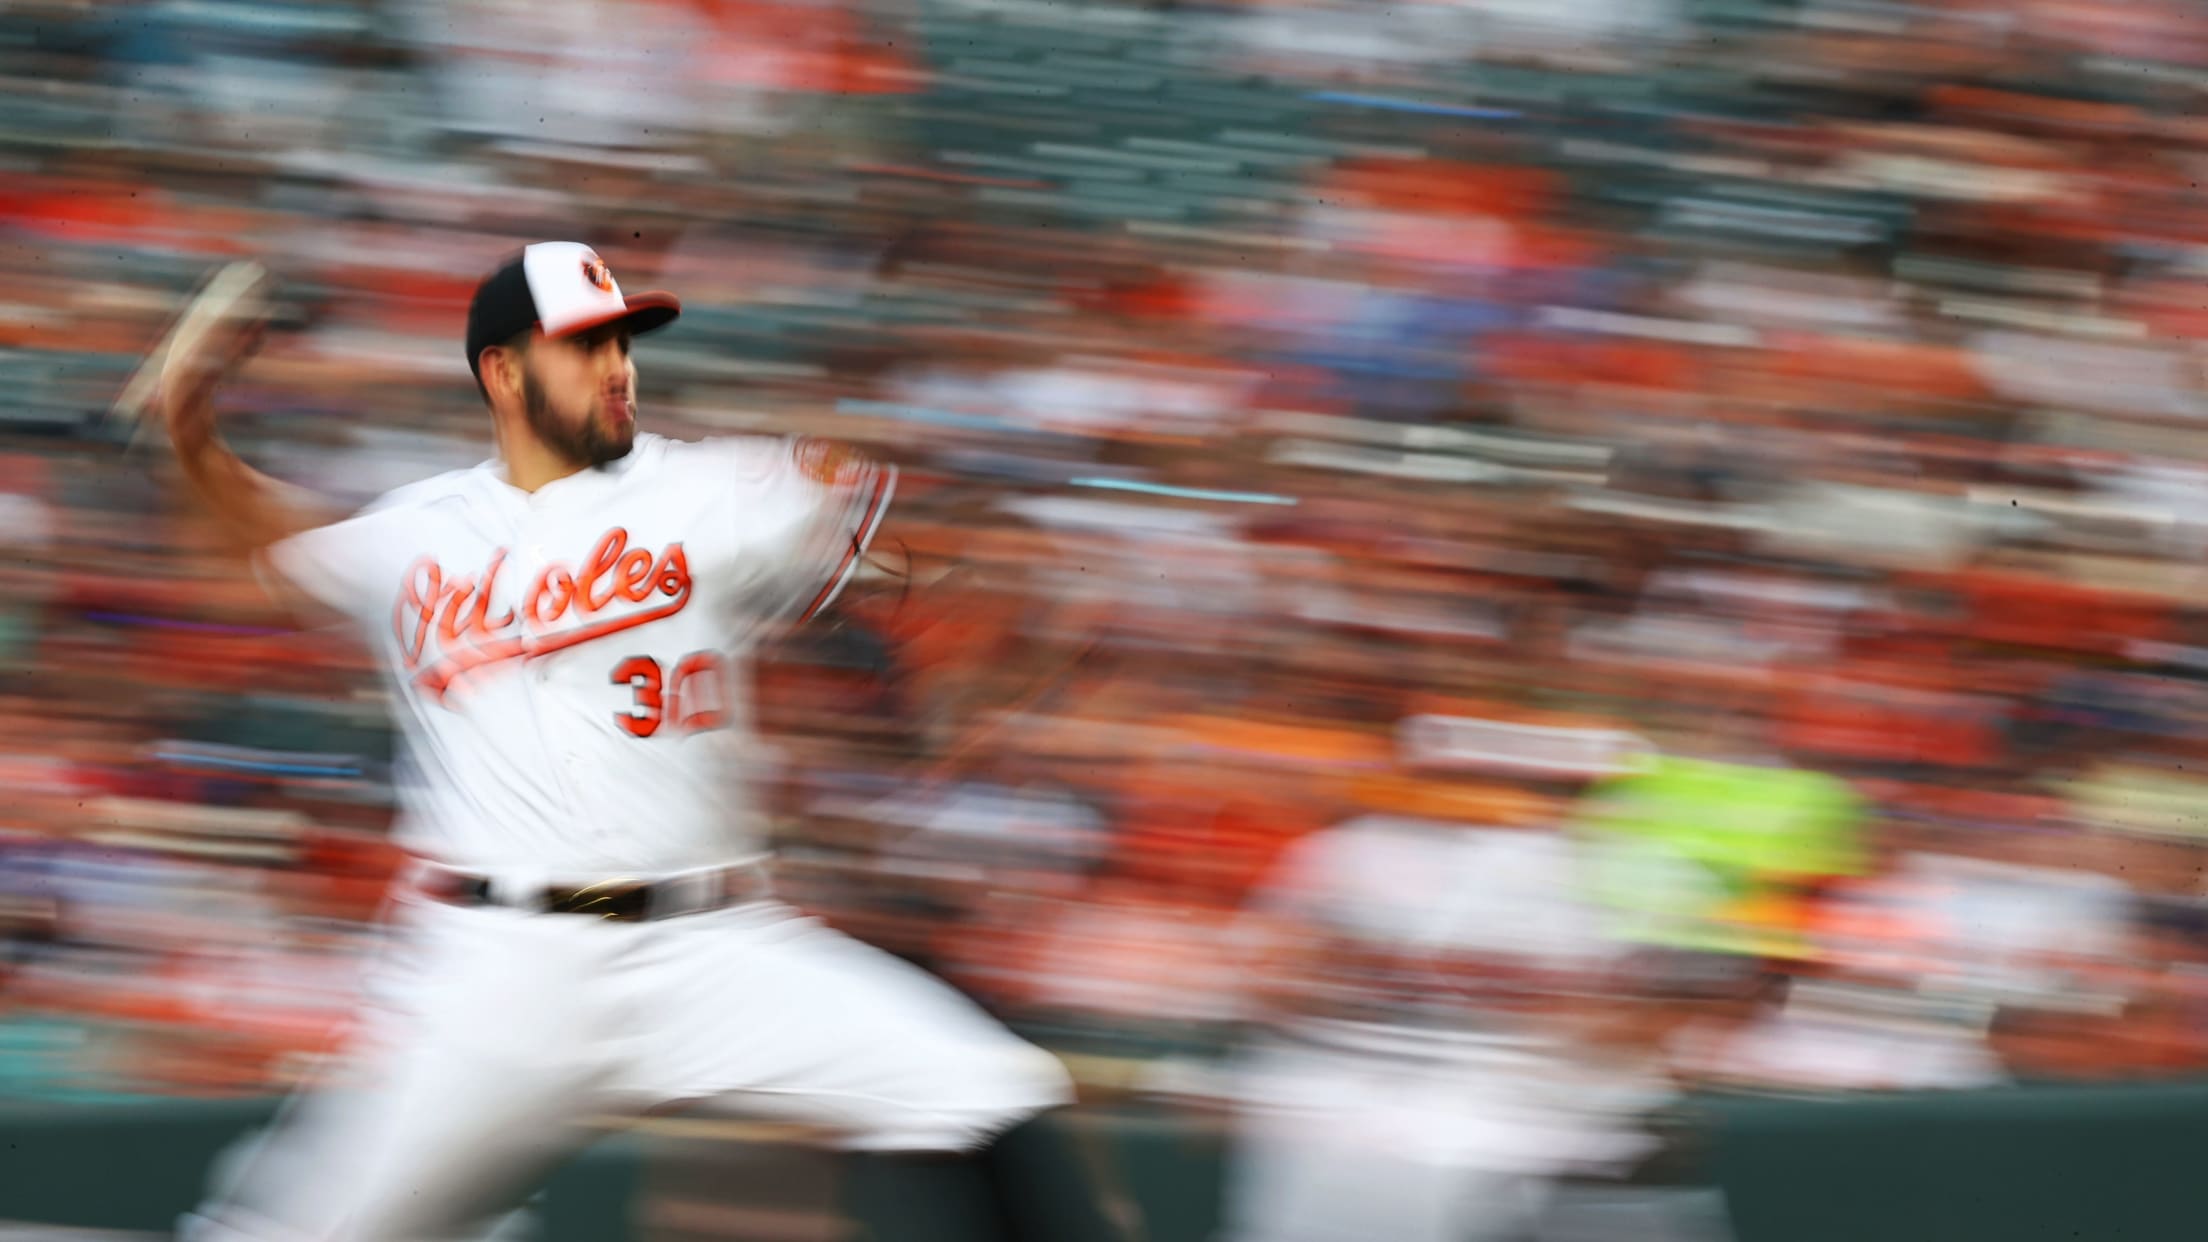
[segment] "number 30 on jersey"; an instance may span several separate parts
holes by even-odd
[[[653,737],[665,725],[679,732],[694,733],[720,728],[727,724],[725,665],[718,652],[702,651],[683,657],[670,672],[655,658],[641,655],[628,657],[614,667],[609,681],[630,687],[634,698],[629,710],[615,713],[615,722],[630,735],[640,738]]]

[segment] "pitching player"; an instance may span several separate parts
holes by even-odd
[[[169,350],[159,394],[169,433],[191,488],[254,552],[263,576],[301,602],[353,622],[381,657],[410,759],[398,836],[422,861],[393,916],[399,935],[361,1023],[345,1090],[310,1093],[288,1109],[266,1151],[187,1224],[192,1237],[362,1241],[462,1237],[505,1210],[584,1139],[585,1120],[712,1101],[833,1131],[855,1151],[974,1154],[1015,1237],[1106,1237],[1096,1209],[1065,1216],[1066,1157],[1039,1120],[1071,1097],[1064,1068],[928,976],[778,905],[761,871],[762,836],[747,792],[746,655],[768,625],[812,617],[831,605],[885,519],[897,481],[894,470],[808,443],[740,437],[685,444],[639,432],[632,336],[673,322],[680,306],[663,292],[627,296],[591,249],[559,241],[530,246],[480,284],[468,315],[466,352],[496,432],[497,459],[396,490],[353,517],[325,523],[223,446],[212,421],[212,392],[260,328],[251,313],[231,313]]]

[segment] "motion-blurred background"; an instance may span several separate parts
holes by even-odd
[[[384,841],[392,742],[362,653],[330,635],[287,633],[251,579],[182,507],[157,452],[124,454],[102,422],[138,360],[212,264],[251,256],[284,280],[283,330],[229,393],[232,441],[271,472],[352,499],[490,454],[459,340],[467,293],[513,245],[548,236],[595,244],[628,287],[678,290],[687,316],[638,348],[646,426],[678,437],[742,431],[834,435],[909,461],[937,554],[1003,583],[1001,615],[937,624],[927,605],[805,636],[760,676],[760,716],[780,758],[784,887],[821,916],[940,972],[1075,1061],[1096,1094],[1225,1138],[1221,1238],[1454,1236],[1450,1229],[1297,1233],[1326,1212],[1312,1169],[1363,1155],[1469,1176],[1534,1130],[1579,1134],[1511,1176],[1622,1168],[1651,1100],[2173,1078],[2208,1068],[2208,930],[2201,837],[2208,713],[2207,195],[2208,16],[2183,0],[1458,0],[1097,3],[972,0],[11,0],[0,19],[0,1096],[76,1111],[154,1096],[265,1098],[287,1087],[342,1017],[397,855]],[[1083,660],[1009,719],[963,709],[1029,672],[996,656],[1054,598]],[[660,1236],[776,1236],[664,1178],[648,1215]],[[975,743],[920,788],[888,782],[889,762]]]

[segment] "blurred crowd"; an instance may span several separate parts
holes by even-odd
[[[758,679],[759,718],[776,756],[783,888],[826,918],[945,974],[1025,1030],[1138,1065],[1124,1084],[1180,1093],[1213,1052],[1268,1031],[1277,1075],[1298,1048],[1537,1036],[1677,1086],[1799,1091],[2179,1074],[2208,1067],[2208,919],[2201,870],[2208,718],[2208,387],[2200,281],[2208,272],[2208,26],[2184,3],[1813,0],[1027,3],[1022,0],[469,0],[17,0],[0,15],[0,922],[0,1095],[260,1093],[285,1086],[342,1020],[399,854],[383,841],[394,756],[366,655],[339,635],[295,632],[179,497],[158,445],[132,437],[130,375],[196,281],[225,258],[258,258],[285,283],[277,334],[228,392],[231,438],[272,474],[351,500],[491,453],[459,341],[468,292],[512,246],[545,236],[594,244],[628,287],[676,289],[689,311],[638,348],[644,420],[666,434],[827,434],[904,462],[929,537],[903,605],[790,637]],[[952,571],[987,585],[991,613],[934,614],[925,580]]]

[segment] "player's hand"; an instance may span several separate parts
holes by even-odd
[[[213,434],[213,390],[259,347],[266,335],[269,314],[262,293],[267,279],[259,268],[240,264],[219,273],[195,299],[166,342],[158,387],[158,407],[172,438],[181,449],[204,444]]]

